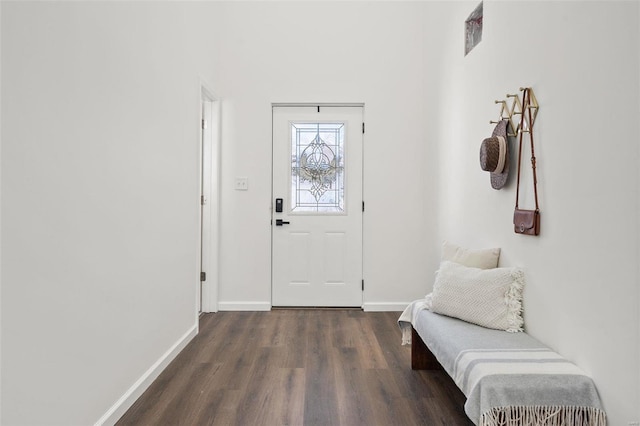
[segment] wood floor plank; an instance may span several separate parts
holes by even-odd
[[[303,419],[299,419],[306,425],[339,425],[337,396],[334,391],[336,387],[335,378],[332,373],[334,366],[332,358],[328,355],[327,348],[333,348],[333,331],[330,326],[336,316],[336,312],[328,311],[311,311],[309,325],[307,332],[307,349],[305,367],[305,402]]]
[[[121,425],[323,425],[355,426],[362,425],[431,425],[468,426],[472,424],[463,412],[464,396],[444,371],[411,371],[410,346],[400,346],[401,335],[397,325],[398,312],[367,312],[337,309],[329,310],[290,309],[267,312],[226,312],[202,315],[200,323],[200,332],[123,416],[117,424]]]
[[[200,413],[199,421],[196,425],[213,425],[218,426],[239,425],[237,419],[238,407],[244,395],[243,390],[227,390],[222,393],[219,401],[216,401],[216,404],[208,407]]]
[[[375,418],[370,408],[370,400],[365,390],[366,386],[365,370],[360,367],[359,356],[357,349],[353,347],[344,347],[332,352],[336,367],[334,374],[336,385],[335,391],[338,404],[339,425],[348,425],[375,424]]]

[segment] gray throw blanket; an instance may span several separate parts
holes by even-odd
[[[426,309],[424,299],[411,304],[400,317],[399,324],[405,336],[413,326],[434,355],[466,396],[465,412],[476,425],[487,426],[557,426],[561,425],[584,426],[606,426],[606,418],[593,381],[575,365],[525,333],[508,333],[504,331],[488,329],[456,319],[436,314]]]

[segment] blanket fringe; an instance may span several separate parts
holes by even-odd
[[[412,327],[415,323],[416,318],[419,312],[424,309],[429,309],[431,305],[431,295],[427,295],[425,299],[416,300],[410,303],[398,319],[398,324],[402,332],[402,345],[411,345]]]
[[[481,415],[479,426],[607,426],[606,415],[601,409],[593,407],[561,406],[511,406],[509,407],[495,407]]]
[[[402,345],[404,346],[413,344],[412,343],[412,328],[410,324],[405,323],[401,323],[400,326],[402,333]]]
[[[524,321],[522,315],[522,294],[524,286],[524,274],[521,269],[517,268],[511,274],[514,281],[505,295],[505,301],[509,308],[507,318],[508,327],[505,331],[512,332],[522,332],[523,330]]]

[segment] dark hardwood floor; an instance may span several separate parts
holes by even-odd
[[[400,346],[401,336],[396,321],[400,313],[333,310],[274,310],[270,312],[225,312],[203,315],[200,322],[200,333],[179,355],[125,414],[116,425],[429,425],[472,425],[463,412],[464,396],[444,371],[412,371],[410,365],[410,346]]]

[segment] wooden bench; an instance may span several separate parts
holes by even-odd
[[[537,426],[563,424],[594,426],[606,426],[606,416],[592,379],[576,366],[526,333],[514,333],[486,328],[424,310],[416,316],[411,329],[411,369],[416,370],[445,370],[466,396],[465,411],[471,420],[478,425]]]
[[[428,348],[414,328],[412,326],[411,333],[412,331],[411,350],[411,366],[413,370],[443,370],[442,366],[433,354]]]

